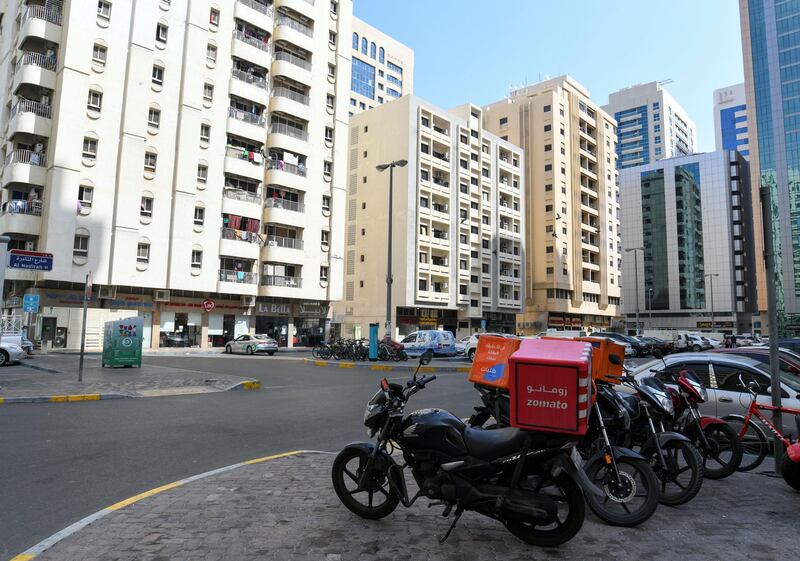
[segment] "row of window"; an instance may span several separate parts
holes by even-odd
[[[352,49],[356,51],[360,51],[362,54],[370,56],[373,60],[377,58],[378,62],[382,64],[385,62],[385,50],[383,47],[377,48],[375,42],[369,42],[366,37],[362,37],[359,42],[359,37],[358,33],[354,32],[352,38]]]

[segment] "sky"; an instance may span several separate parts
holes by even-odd
[[[354,15],[414,49],[415,53],[414,94],[446,109],[470,102],[481,106],[501,99],[509,93],[509,87],[535,83],[548,77],[570,74],[587,88],[596,104],[605,105],[611,92],[634,84],[672,79],[665,87],[684,108],[697,125],[698,152],[714,151],[713,90],[743,81],[742,57],[738,2],[734,0],[354,0]]]

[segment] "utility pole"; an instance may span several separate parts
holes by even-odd
[[[389,177],[388,223],[387,249],[386,304],[386,337],[391,339],[392,335],[392,314],[391,293],[393,280],[392,267],[392,254],[393,212],[393,171],[395,167],[404,167],[409,163],[405,160],[398,160],[376,166],[377,171],[382,172],[388,168],[390,172]]]
[[[714,296],[713,281],[714,277],[718,277],[720,275],[716,273],[707,273],[703,277],[710,279],[710,300],[711,322],[711,332],[714,332],[715,317],[714,306]]]
[[[86,327],[87,317],[88,302],[91,297],[92,289],[92,275],[90,271],[86,276],[83,303],[81,338],[79,364],[78,381],[82,383],[83,375]]]
[[[640,335],[640,320],[639,316],[640,312],[639,299],[638,268],[638,250],[644,252],[644,247],[640,246],[640,247],[629,248],[625,249],[625,253],[633,252],[635,265],[634,264],[635,282],[635,295],[636,329],[636,335]]]
[[[4,286],[7,261],[7,245],[11,240],[10,236],[0,235],[0,340],[1,342],[4,328],[4,322],[5,318],[3,313],[4,307]]]
[[[654,328],[653,327],[652,322],[652,302],[653,288],[651,287],[647,289],[648,293],[648,303],[649,317],[650,329]]]

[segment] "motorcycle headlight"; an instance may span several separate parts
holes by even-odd
[[[388,399],[387,395],[383,390],[379,390],[369,401],[366,406],[364,413],[364,424],[373,432],[377,430],[380,418],[385,410]]]
[[[674,411],[674,405],[672,400],[670,396],[665,393],[658,393],[658,399],[660,404],[667,414],[672,414]]]

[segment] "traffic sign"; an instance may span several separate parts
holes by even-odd
[[[39,312],[40,298],[38,294],[25,294],[23,297],[23,312],[37,313]]]
[[[53,261],[53,254],[47,253],[23,250],[13,249],[8,252],[8,267],[31,270],[48,271],[52,271]]]

